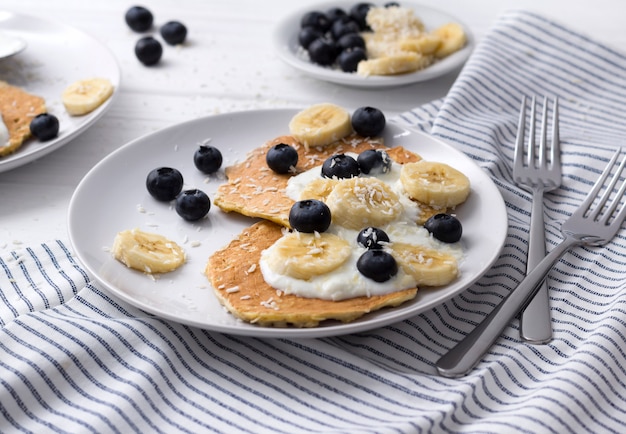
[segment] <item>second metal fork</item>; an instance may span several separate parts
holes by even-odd
[[[536,101],[534,96],[531,102],[530,125],[528,132],[527,144],[525,145],[526,96],[522,98],[514,160],[513,174],[516,183],[533,192],[527,264],[527,274],[545,257],[546,251],[543,203],[543,193],[555,189],[561,185],[561,174],[560,151],[558,117],[558,99],[554,99],[551,140],[548,146],[547,135],[548,124],[547,120],[548,106],[548,99],[544,97],[539,145],[535,146]],[[545,280],[538,292],[520,315],[520,337],[525,341],[536,344],[541,344],[550,341],[552,337],[551,320],[547,282]]]
[[[606,245],[617,233],[626,217],[626,177],[624,173],[626,165],[625,157],[618,166],[617,162],[622,150],[618,149],[601,175],[579,208],[570,215],[562,224],[561,231],[564,237],[526,277],[522,282],[503,299],[500,303],[481,323],[453,348],[437,361],[436,367],[439,374],[448,377],[458,377],[468,373],[503,332],[507,325],[534,295],[540,284],[553,266],[565,252],[575,246],[583,244],[594,246]]]

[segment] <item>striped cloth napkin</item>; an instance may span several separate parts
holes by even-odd
[[[467,333],[524,277],[531,196],[513,184],[510,170],[521,94],[560,97],[563,158],[563,187],[545,196],[547,242],[552,246],[560,240],[559,224],[581,201],[617,146],[626,144],[626,56],[542,16],[518,10],[502,15],[479,45],[446,98],[402,114],[395,121],[423,129],[454,144],[489,173],[502,192],[508,208],[510,229],[502,254],[493,268],[471,288],[431,311],[391,326],[353,335],[319,339],[263,339],[224,335],[162,320],[121,302],[102,290],[73,257],[68,243],[57,241],[18,249],[0,255],[0,432],[176,432],[273,433],[556,432],[626,432],[626,232],[622,231],[604,248],[577,248],[565,256],[549,275],[554,338],[548,345],[532,346],[519,341],[517,320],[511,323],[480,364],[463,379],[437,377],[433,363]]]

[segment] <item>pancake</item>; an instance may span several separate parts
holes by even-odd
[[[394,307],[414,298],[418,288],[410,288],[379,296],[359,297],[336,301],[301,297],[294,295],[281,293],[265,282],[258,264],[263,250],[269,247],[283,235],[284,226],[263,220],[247,228],[226,246],[213,254],[209,259],[205,271],[219,301],[235,316],[244,321],[264,326],[283,327],[317,327],[321,321],[334,320],[345,322],[352,321],[368,313],[387,307]]]
[[[280,136],[251,151],[244,160],[225,169],[228,182],[219,187],[214,198],[214,204],[226,212],[236,212],[246,216],[260,218],[274,222],[289,228],[288,215],[294,201],[284,193],[290,177],[322,164],[329,157],[338,153],[359,153],[368,149],[384,149],[395,162],[402,164],[421,160],[420,156],[402,147],[387,147],[381,139],[367,139],[353,134],[344,139],[324,147],[306,149],[292,136]],[[278,174],[268,168],[266,161],[266,153],[273,146],[280,143],[289,144],[295,148],[299,156],[295,174]],[[443,211],[422,205],[423,212],[419,222],[423,223],[432,214]]]
[[[0,113],[9,133],[9,139],[8,144],[0,143],[0,157],[8,155],[19,149],[26,140],[31,137],[30,126],[31,120],[39,114],[46,112],[45,100],[39,96],[33,95],[25,91],[18,87],[10,85],[4,81],[0,81]]]

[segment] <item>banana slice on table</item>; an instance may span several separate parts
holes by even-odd
[[[351,246],[347,241],[336,235],[328,233],[310,233],[292,232],[284,235],[262,254],[268,267],[276,273],[304,280],[331,272],[343,264],[351,256]]]
[[[443,58],[461,49],[466,43],[467,37],[461,25],[457,23],[447,23],[432,31],[432,34],[441,38],[441,43],[434,53],[436,58]]]
[[[67,112],[71,115],[78,116],[88,114],[97,108],[107,100],[113,93],[114,87],[108,79],[102,78],[92,78],[74,82],[67,87],[62,94],[62,102]]]
[[[346,228],[358,230],[368,226],[379,227],[394,220],[404,209],[396,193],[384,182],[374,177],[366,178],[355,177],[345,180],[339,181],[328,196],[326,202],[331,211],[332,222]]]
[[[341,139],[352,133],[352,129],[350,113],[342,107],[329,103],[321,103],[309,107],[296,114],[291,120],[289,124],[289,129],[292,135],[306,147],[307,151],[310,147],[323,146],[328,145]]]
[[[150,274],[157,273],[164,273],[172,271],[184,264],[186,260],[186,256],[182,248],[174,242],[161,235],[142,231],[138,229],[133,229],[120,232],[115,237],[112,249],[113,256],[128,267],[140,271]]]
[[[455,257],[446,253],[416,245],[405,243],[395,242],[390,245],[393,256],[406,273],[410,275],[415,279],[418,286],[440,286],[445,285],[453,281],[459,275],[457,261]]]
[[[436,207],[453,207],[465,201],[470,192],[470,182],[467,176],[458,170],[444,163],[422,160],[418,162],[404,164],[401,169],[400,180],[407,194],[413,199],[428,205]]]
[[[381,75],[393,75],[416,71],[424,68],[432,63],[432,56],[425,56],[420,53],[419,52],[400,52],[382,57],[363,60],[357,65],[357,74],[362,76]]]

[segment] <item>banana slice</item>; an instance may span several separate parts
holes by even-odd
[[[112,84],[108,79],[102,78],[90,78],[92,79],[81,80],[74,82],[67,87],[62,94],[62,102],[67,112],[71,115],[77,116],[84,115],[91,112],[97,108],[102,104],[113,94],[114,88]]]
[[[359,230],[368,226],[379,227],[394,220],[404,209],[396,193],[384,182],[374,177],[362,178],[356,177],[345,180],[339,181],[328,196],[326,202],[331,211],[332,219],[334,223],[349,229]]]
[[[451,255],[435,250],[412,244],[398,242],[394,242],[390,246],[393,256],[406,273],[412,276],[416,281],[417,286],[439,286],[446,285],[454,280],[458,275],[458,267],[456,258]]]
[[[410,38],[406,38],[398,42],[399,50],[415,52],[428,55],[436,52],[442,42],[442,38],[435,34],[423,34],[418,37]]]
[[[323,202],[326,202],[328,196],[336,185],[340,181],[336,179],[326,178],[317,178],[307,184],[302,191],[299,198],[300,200],[313,199],[319,200]]]
[[[347,240],[330,233],[308,233],[292,232],[284,235],[262,254],[268,266],[273,272],[299,279],[306,280],[312,277],[325,274],[334,270],[343,264],[351,256],[351,247]]]
[[[418,52],[400,52],[383,57],[363,60],[357,65],[357,74],[362,76],[381,75],[393,75],[416,71],[425,67],[432,63],[432,56],[424,56]]]
[[[321,103],[309,107],[296,114],[291,120],[289,124],[289,128],[292,135],[305,146],[306,151],[311,147],[328,145],[341,139],[352,133],[352,129],[350,113],[340,106],[328,103]]]
[[[407,194],[413,199],[428,205],[436,207],[453,207],[465,201],[470,192],[470,182],[466,175],[450,166],[444,163],[423,160],[413,163],[409,163],[402,166],[400,176],[400,180]]]
[[[432,34],[441,38],[441,43],[434,53],[436,58],[443,58],[461,49],[466,44],[467,38],[462,26],[457,23],[448,23],[432,31]]]
[[[186,256],[182,248],[174,242],[161,235],[142,231],[138,229],[133,229],[120,232],[116,235],[112,248],[113,256],[128,267],[140,271],[150,274],[159,273],[164,273],[172,271],[184,264],[186,260]]]

